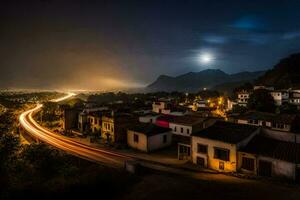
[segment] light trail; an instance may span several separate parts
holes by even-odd
[[[23,128],[32,136],[44,142],[67,152],[85,159],[105,164],[109,164],[111,166],[116,167],[120,167],[124,165],[125,160],[133,159],[132,157],[118,153],[110,151],[92,147],[82,143],[74,141],[64,136],[54,133],[47,129],[41,126],[33,119],[33,115],[41,109],[43,105],[39,104],[34,108],[29,110],[22,113],[19,118],[20,123]],[[58,102],[63,101],[74,96],[75,96],[74,92],[69,94],[63,97],[58,99],[52,100],[54,102]]]

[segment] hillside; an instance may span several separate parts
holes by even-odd
[[[255,82],[258,84],[268,85],[273,86],[278,89],[287,88],[299,88],[300,86],[300,53],[296,53],[298,54],[293,54],[288,57],[283,59],[279,61],[279,63],[274,66],[273,69],[267,71],[263,76],[259,77],[257,81]]]
[[[212,88],[215,86],[220,85],[226,83],[230,83],[237,82],[242,83],[252,81],[256,79],[264,73],[264,71],[250,72],[242,72],[234,74],[228,74],[219,69],[209,69],[198,72],[191,72],[175,77],[168,76],[164,75],[159,76],[157,80],[151,84],[146,87],[147,91],[182,91],[193,92],[198,91],[203,88]]]

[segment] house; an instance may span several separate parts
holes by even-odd
[[[284,131],[289,132],[294,130],[292,129],[298,127],[296,126],[299,121],[297,115],[293,114],[278,114],[262,112],[254,111],[250,111],[246,113],[236,117],[237,119],[237,123],[242,124],[247,124],[257,126],[261,126],[269,128],[275,130]]]
[[[158,113],[150,112],[152,113],[146,113],[139,116],[139,122],[146,123],[151,123],[155,124],[156,123],[156,119],[160,116]]]
[[[275,177],[287,179],[299,180],[300,176],[300,170],[299,166],[300,158],[300,144],[292,142],[281,141],[259,135],[257,135],[244,147],[239,151],[239,167],[242,172],[262,176]]]
[[[169,102],[165,101],[155,101],[157,102],[153,102],[152,106],[152,110],[153,112],[161,114],[161,113],[164,114],[169,114],[170,112],[170,106]]]
[[[98,124],[94,124],[95,121],[96,123],[96,119],[94,120],[93,114],[96,118],[96,114],[94,113],[98,113],[101,114],[102,112],[106,112],[108,111],[108,107],[95,107],[95,103],[91,102],[88,103],[85,108],[82,112],[79,113],[78,118],[78,130],[82,133],[91,132],[95,132],[95,130],[101,128],[101,123],[99,128]],[[91,122],[92,124],[93,127],[91,127]],[[98,118],[97,120],[99,120]]]
[[[114,113],[113,111],[110,113],[106,113],[102,116],[102,120],[101,137],[109,143],[119,143],[126,144],[127,142],[127,129],[134,125],[134,124],[138,122],[138,119],[134,116],[128,113]]]
[[[208,118],[200,117],[196,115],[187,115],[183,116],[180,116],[176,118],[175,118],[170,122],[169,123],[169,128],[171,128],[173,133],[174,134],[178,135],[187,136],[189,137],[191,134],[204,128],[214,123],[214,120],[209,120],[212,118]]]
[[[152,111],[156,113],[168,115],[181,116],[187,114],[187,109],[186,109],[182,107],[176,106],[172,106],[169,101],[156,101],[158,102],[153,102],[152,107]]]
[[[291,93],[290,91],[289,103],[293,105],[296,105],[298,108],[299,110],[300,104],[300,92],[298,91],[292,91]]]
[[[132,148],[140,150],[140,151],[149,152],[163,148],[168,146],[171,145],[172,141],[172,136],[171,129],[167,128],[160,127],[150,123],[139,123],[134,126],[128,129],[127,132],[127,144]]]
[[[270,95],[273,97],[275,104],[275,105],[279,106],[289,101],[289,92],[284,90],[273,90],[275,91],[270,91]]]
[[[192,134],[191,146],[191,150],[192,162],[202,167],[206,167],[215,170],[226,172],[236,172],[238,168],[238,150],[245,146],[253,137],[259,133],[260,128],[252,126],[221,121],[217,121],[215,124],[207,128]]]
[[[247,106],[248,100],[250,96],[250,93],[248,91],[244,90],[243,90],[241,91],[240,91],[237,93],[238,97],[237,101],[238,105],[243,106]]]
[[[95,112],[91,112],[87,115],[87,119],[89,126],[89,131],[94,134],[99,135],[101,135],[102,123],[102,117],[104,113],[103,111],[93,111]]]

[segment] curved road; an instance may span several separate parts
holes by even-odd
[[[46,129],[41,126],[33,119],[33,115],[41,109],[43,105],[39,103],[36,107],[30,110],[26,111],[20,115],[19,120],[22,127],[32,136],[44,142],[67,152],[85,159],[115,167],[120,167],[124,166],[124,161],[132,159],[132,157],[128,156],[118,153],[106,150],[96,148],[74,141],[66,137],[52,132]],[[56,102],[65,100],[75,95],[76,94],[70,93],[64,97],[57,99],[51,101]]]

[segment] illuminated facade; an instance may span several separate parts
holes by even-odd
[[[192,134],[191,147],[191,154],[192,162],[202,167],[204,167],[219,171],[228,172],[233,172],[237,171],[238,167],[238,150],[246,145],[253,137],[259,133],[259,128],[254,127],[247,125],[241,125],[222,121],[218,121],[213,125],[196,133]]]

